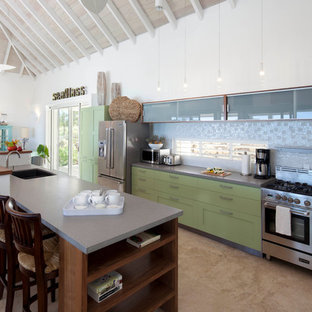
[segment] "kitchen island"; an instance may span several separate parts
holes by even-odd
[[[70,199],[83,190],[95,190],[100,186],[59,173],[53,176],[26,180],[11,175],[10,185],[12,197],[27,211],[41,214],[43,223],[60,236],[60,264],[59,297],[59,310],[68,312],[75,311],[153,311],[160,307],[165,311],[177,311],[177,217],[183,214],[181,210],[153,202],[124,193],[125,201],[124,214],[117,216],[87,216],[67,217],[63,216],[62,209]],[[87,284],[113,270],[120,272],[123,276],[123,289],[119,292],[99,304],[87,296]],[[148,229],[153,229],[161,234],[161,240],[140,249],[127,244],[125,238]],[[26,169],[23,165],[20,169]]]

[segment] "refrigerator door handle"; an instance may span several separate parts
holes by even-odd
[[[109,130],[111,129],[107,128],[105,129],[106,137],[104,151],[104,158],[106,161],[106,168],[109,169],[110,167],[110,139]],[[106,156],[109,155],[108,157]]]
[[[110,169],[113,169],[114,167],[114,129],[112,128],[110,128]]]

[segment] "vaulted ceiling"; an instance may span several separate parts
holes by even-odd
[[[79,0],[0,0],[0,63],[16,66],[12,72],[28,75],[35,77],[40,74],[74,61],[78,62],[80,58],[89,56],[96,52],[103,53],[104,49],[112,46],[117,49],[120,42],[130,40],[135,44],[137,35],[147,32],[154,36],[156,27],[169,23],[174,27],[178,27],[177,19],[190,14],[196,13],[202,19],[204,9],[219,3],[219,0],[163,0],[163,11],[157,11],[155,7],[155,0],[108,0],[106,7],[98,15],[86,10]],[[235,8],[235,0],[226,0]]]

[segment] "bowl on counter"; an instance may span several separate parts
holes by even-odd
[[[156,144],[148,143],[149,147],[152,149],[153,149],[157,150],[162,148],[163,147],[163,143]]]

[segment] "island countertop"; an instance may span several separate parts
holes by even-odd
[[[74,177],[70,177],[61,173],[55,174],[57,175],[27,180],[12,176],[10,180],[11,196],[27,211],[41,214],[42,222],[45,225],[86,254],[90,253],[127,238],[128,237],[163,223],[174,219],[182,215],[182,211],[168,206],[152,202],[126,193],[121,193],[125,198],[125,205],[123,214],[115,216],[63,216],[62,208],[77,194],[83,190],[94,190],[104,188],[99,185],[87,182]],[[34,166],[16,166],[14,170],[29,169],[34,168]]]

